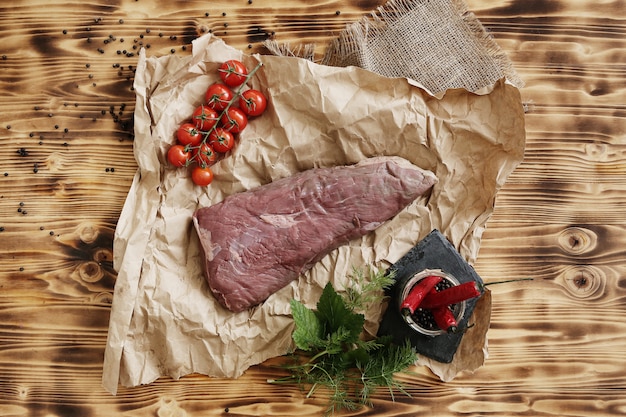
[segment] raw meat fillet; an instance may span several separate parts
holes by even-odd
[[[398,157],[373,157],[354,165],[311,169],[248,191],[232,195],[215,205],[198,209],[192,218],[202,246],[205,277],[214,295],[221,305],[234,312],[239,312],[265,301],[269,296],[289,283],[334,249],[366,234],[394,216],[438,181],[432,172],[420,169],[406,160]]]

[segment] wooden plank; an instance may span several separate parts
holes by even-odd
[[[269,385],[266,380],[284,375],[277,359],[253,368],[236,381],[193,375],[174,382],[166,377],[146,386],[123,390],[114,398],[100,387],[101,367],[115,276],[112,266],[113,231],[137,166],[132,151],[133,79],[138,47],[150,45],[149,54],[190,54],[191,39],[210,30],[244,52],[264,52],[261,42],[269,36],[290,44],[316,43],[316,54],[340,29],[385,1],[284,0],[268,2],[105,0],[59,2],[24,0],[0,6],[0,144],[0,343],[0,414],[37,416],[260,415],[318,416],[324,412],[324,398],[307,399],[297,387]],[[535,280],[492,287],[494,304],[489,336],[490,358],[477,372],[444,384],[420,367],[405,380],[412,398],[381,392],[374,397],[374,408],[358,415],[410,415],[605,416],[625,413],[626,359],[622,353],[626,319],[623,253],[626,235],[623,211],[626,191],[625,16],[621,2],[467,0],[468,4],[508,54],[527,85],[521,92],[528,105],[526,157],[499,194],[475,267],[485,280],[531,277]]]

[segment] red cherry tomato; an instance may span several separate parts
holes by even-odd
[[[196,185],[203,186],[207,186],[212,182],[214,175],[212,171],[209,167],[195,166],[192,170],[191,176],[192,180]]]
[[[223,128],[228,131],[234,133],[238,133],[242,131],[247,126],[248,120],[247,115],[239,108],[235,107],[231,107],[221,116],[220,122]]]
[[[244,83],[246,80],[248,73],[247,69],[243,63],[237,60],[229,60],[223,63],[222,63],[218,70],[221,79],[223,83],[230,87],[237,87]]]
[[[194,123],[186,122],[181,124],[177,131],[177,137],[179,144],[186,146],[190,146],[194,147],[199,145],[202,140],[202,134],[196,127]]]
[[[177,167],[182,167],[187,165],[191,157],[190,153],[184,145],[177,144],[170,147],[167,154],[167,158],[169,162],[173,165]]]
[[[194,153],[194,160],[201,166],[208,166],[212,165],[216,162],[218,157],[217,154],[211,146],[207,143],[202,143],[199,148],[196,149]]]
[[[194,111],[192,115],[192,120],[198,130],[206,132],[210,130],[217,122],[219,120],[219,116],[216,110],[213,109],[206,105],[199,105]]]
[[[267,100],[265,96],[260,91],[252,89],[248,89],[242,93],[239,99],[239,106],[246,115],[251,116],[258,116],[262,114],[265,110],[267,105]]]
[[[205,95],[206,103],[209,107],[217,111],[221,111],[225,109],[234,96],[233,91],[229,87],[222,83],[214,83],[208,87]]]
[[[234,147],[234,137],[232,133],[222,128],[218,128],[217,128],[209,134],[209,142],[213,149],[218,152],[222,153],[226,153]]]

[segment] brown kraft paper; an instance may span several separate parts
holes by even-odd
[[[235,379],[252,366],[293,350],[291,335],[293,328],[289,302],[293,297],[312,307],[329,280],[340,291],[353,268],[386,267],[396,261],[433,229],[440,229],[469,263],[475,261],[484,227],[493,210],[497,191],[522,159],[525,139],[523,107],[518,89],[502,79],[476,92],[453,88],[435,98],[411,79],[384,77],[357,67],[331,67],[294,57],[243,54],[208,34],[193,42],[193,56],[148,57],[142,49],[136,73],[135,152],[138,168],[117,226],[114,244],[114,265],[118,272],[104,361],[103,386],[114,394],[119,384],[129,387],[149,383],[164,375],[176,379],[192,373]],[[305,274],[271,296],[264,304],[236,314],[222,308],[213,298],[202,273],[198,238],[190,217],[198,207],[214,204],[231,195],[310,168],[349,164],[377,155],[397,155],[435,173],[439,180],[429,194],[419,198],[379,229],[330,253]],[[174,131],[203,100],[206,87],[216,80],[218,64],[230,58],[241,59],[249,69],[262,64],[249,85],[266,93],[269,103],[265,114],[250,121],[231,154],[214,166],[215,180],[209,187],[194,186],[186,169],[175,169],[166,163],[166,150],[175,142]],[[382,311],[379,305],[366,312],[366,332],[375,336]],[[467,366],[456,364],[453,374],[482,365],[485,351],[481,347]],[[450,380],[448,369],[430,363],[432,371]],[[486,346],[485,329],[478,342]]]

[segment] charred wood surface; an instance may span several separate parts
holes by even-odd
[[[242,51],[264,53],[262,42],[268,38],[293,45],[314,44],[316,53],[346,25],[381,5],[384,1],[261,1],[48,1],[24,0],[0,5],[0,330],[0,416],[317,416],[324,413],[324,398],[308,399],[298,387],[270,385],[266,380],[283,375],[275,360],[255,367],[235,381],[192,375],[175,382],[165,377],[148,386],[121,390],[115,398],[101,388],[102,362],[115,277],[112,262],[113,233],[136,169],[132,146],[134,95],[132,86],[138,51],[143,45],[151,55],[190,55],[192,39],[211,31]],[[468,0],[468,5],[506,51],[526,84],[521,93],[528,106],[526,157],[499,194],[475,267],[485,281],[531,277],[535,280],[493,287],[493,311],[489,337],[490,358],[476,373],[444,383],[418,366],[415,375],[403,377],[412,398],[380,392],[374,398],[374,407],[352,415],[403,416],[605,416],[626,414],[626,357],[622,348],[626,331],[626,87],[626,12],[622,1],[555,1]]]

